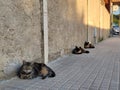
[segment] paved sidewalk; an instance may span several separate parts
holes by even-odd
[[[90,52],[89,54],[75,55],[66,56],[59,59],[48,64],[56,73],[56,77],[54,78],[48,78],[44,80],[41,80],[39,77],[32,80],[21,80],[17,78],[12,79],[7,81],[2,82],[0,85],[0,90],[120,90],[120,37],[115,37],[106,40],[98,44],[97,44],[95,49],[91,49],[89,50]]]

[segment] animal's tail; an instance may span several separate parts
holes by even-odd
[[[55,77],[56,75],[54,71],[49,67],[47,66],[49,74],[48,73],[48,77]]]
[[[93,45],[91,48],[95,48]]]
[[[73,52],[75,53],[71,53],[74,54],[82,54],[82,52]]]
[[[85,53],[91,53],[89,51],[85,51]]]
[[[52,71],[52,73],[50,77],[55,77],[56,75],[54,71]]]
[[[55,77],[56,75],[54,71],[52,71],[49,73],[49,77]]]

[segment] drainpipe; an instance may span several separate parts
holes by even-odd
[[[119,28],[120,26],[120,3],[119,5]]]
[[[44,41],[44,63],[47,64],[48,62],[48,17],[47,4],[47,0],[43,0],[43,33],[44,37],[43,35]]]
[[[87,1],[87,42],[89,40],[88,35],[89,35],[88,32],[89,34],[88,29],[88,0]]]
[[[110,36],[112,36],[112,32],[111,31],[112,31],[113,21],[113,3],[111,1],[110,4]]]

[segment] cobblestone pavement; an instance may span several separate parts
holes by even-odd
[[[90,53],[88,54],[77,55],[73,55],[65,56],[54,61],[48,64],[56,73],[56,77],[54,78],[48,78],[44,80],[43,81],[40,77],[30,80],[21,80],[17,78],[14,78],[10,80],[2,82],[0,85],[0,90],[120,90],[120,48],[120,37],[115,37],[108,39],[98,44],[96,44],[96,48],[94,49],[89,49]]]

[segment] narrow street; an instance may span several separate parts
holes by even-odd
[[[87,49],[91,52],[89,54],[75,55],[71,55],[62,57],[48,64],[56,73],[56,77],[54,78],[48,78],[44,80],[43,80],[39,77],[32,80],[21,80],[17,78],[17,77],[7,81],[1,82],[0,86],[0,90],[120,90],[120,79],[119,81],[120,75],[120,37],[114,37],[103,41],[97,44],[95,49]]]

